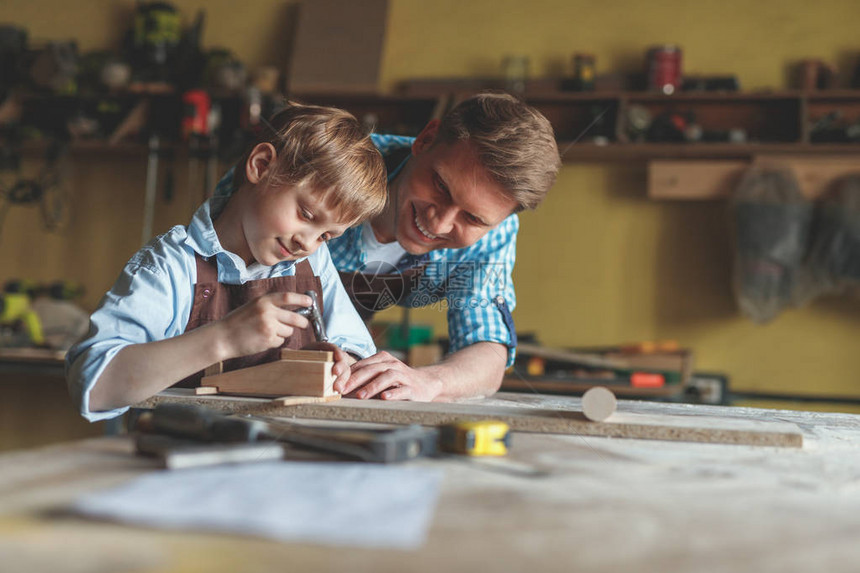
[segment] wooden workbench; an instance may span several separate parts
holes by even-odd
[[[803,448],[782,448],[516,433],[510,460],[549,470],[549,477],[533,478],[481,469],[459,460],[423,460],[416,462],[445,470],[443,489],[426,544],[415,552],[344,549],[195,533],[179,534],[86,521],[63,514],[62,508],[79,495],[121,483],[153,470],[147,460],[132,457],[128,438],[102,438],[0,455],[0,550],[3,571],[266,571],[270,570],[399,572],[512,571],[698,571],[730,572],[857,571],[860,554],[860,416],[621,401],[619,411],[653,415],[708,416],[794,423],[803,431]],[[532,397],[537,403],[558,404],[559,397]]]
[[[92,437],[105,434],[107,424],[103,423],[91,424],[82,418],[69,397],[64,371],[64,352],[45,349],[21,348],[1,348],[0,353],[0,451],[36,447],[62,441]]]

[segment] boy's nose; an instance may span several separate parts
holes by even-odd
[[[300,253],[305,254],[309,252],[309,244],[305,238],[298,236],[294,236],[293,241],[296,248]]]

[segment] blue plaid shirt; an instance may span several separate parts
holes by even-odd
[[[426,264],[422,276],[413,282],[411,294],[396,303],[401,306],[409,307],[446,306],[451,353],[473,344],[484,341],[500,343],[509,347],[507,365],[513,364],[517,342],[511,311],[515,308],[516,300],[511,276],[516,256],[516,237],[519,226],[518,215],[512,214],[473,245],[462,249],[441,249],[419,256],[405,255],[396,266],[400,271]],[[362,237],[362,228],[358,225],[328,243],[332,259],[339,271],[360,271],[367,262]],[[372,134],[372,141],[384,156],[411,145],[414,139],[410,137]],[[397,174],[399,168],[389,174],[389,181]]]

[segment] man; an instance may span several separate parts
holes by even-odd
[[[450,354],[438,364],[413,369],[384,351],[353,364],[350,378],[334,389],[361,398],[428,401],[490,395],[499,389],[505,368],[513,362],[516,338],[511,312],[516,303],[511,274],[515,260],[515,241],[519,224],[516,212],[537,207],[554,182],[561,163],[551,124],[539,112],[509,95],[484,93],[462,102],[440,120],[432,120],[415,139],[395,136],[371,136],[387,161],[389,201],[383,214],[329,242],[332,258],[353,301],[365,318],[395,303],[409,307],[448,303]]]

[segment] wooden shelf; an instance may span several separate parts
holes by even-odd
[[[645,161],[656,159],[748,159],[761,155],[807,155],[816,156],[857,154],[860,150],[860,144],[803,144],[799,143],[767,144],[748,143],[743,144],[699,143],[665,144],[657,143],[613,143],[605,145],[599,145],[591,143],[574,143],[559,141],[559,148],[565,163],[587,162],[603,162],[636,160]]]
[[[800,155],[857,154],[860,150],[860,142],[836,141],[838,134],[812,135],[810,127],[838,109],[840,125],[860,123],[860,90],[723,92],[681,92],[671,95],[637,91],[608,91],[570,92],[560,91],[565,84],[563,78],[537,78],[527,82],[523,98],[543,113],[554,126],[563,160],[567,162],[616,161],[647,161],[653,159],[749,159],[759,155]],[[695,117],[695,122],[708,137],[701,141],[653,141],[654,134],[631,129],[632,114],[639,113],[651,120],[668,112]],[[505,84],[498,78],[412,80],[402,84],[403,93],[414,95],[452,94],[455,102],[484,89],[501,89]],[[746,137],[744,142],[706,141],[728,136],[730,129]]]
[[[655,93],[610,91],[576,92],[558,92],[558,80],[547,79],[528,82],[525,100],[541,111],[553,123],[564,162],[599,162],[680,159],[748,160],[761,155],[856,155],[860,150],[860,143],[815,142],[809,126],[838,110],[842,121],[860,124],[860,90],[743,92],[683,92],[669,96]],[[458,101],[486,87],[487,80],[474,79],[455,83],[443,80],[412,82],[411,89],[403,93],[390,95],[358,93],[296,93],[289,96],[304,102],[337,106],[348,110],[377,132],[416,135],[429,119],[440,117]],[[668,111],[693,114],[705,132],[712,133],[736,128],[746,133],[747,141],[742,143],[716,142],[666,142],[644,141],[629,128],[631,109],[639,108],[652,118]],[[124,142],[114,146],[95,140],[72,143],[71,151],[82,153],[146,153],[147,145],[137,142]],[[29,149],[39,149],[38,143]]]

